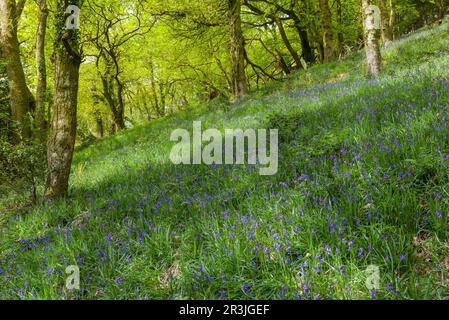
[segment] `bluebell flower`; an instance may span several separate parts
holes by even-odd
[[[359,257],[363,257],[364,256],[364,252],[363,248],[360,248],[359,251],[358,255]]]
[[[344,277],[347,277],[344,266],[343,265],[339,267],[340,272],[341,272]]]
[[[377,290],[370,290],[371,299],[373,300],[377,300],[376,295],[377,294],[381,293]]]
[[[395,296],[397,296],[397,293],[393,286],[391,284],[387,284],[386,288]]]
[[[249,288],[250,288],[248,284],[243,284],[241,287],[241,289],[246,293],[244,294],[250,295]]]

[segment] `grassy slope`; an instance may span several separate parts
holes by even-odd
[[[314,67],[282,83],[275,83],[253,94],[239,105],[229,106],[216,102],[106,139],[77,152],[71,182],[72,195],[69,201],[37,208],[27,214],[12,218],[0,244],[0,298],[130,298],[137,299],[152,298],[234,298],[343,299],[448,298],[449,144],[447,111],[449,98],[449,39],[448,24],[435,29],[425,30],[396,42],[384,52],[387,67],[381,79],[366,81],[363,76],[363,54],[357,54],[339,63]],[[281,160],[278,176],[260,178],[255,168],[236,166],[174,166],[169,161],[171,131],[176,128],[191,128],[193,120],[203,120],[203,127],[234,128],[280,128]],[[66,265],[79,264],[81,272],[81,292],[64,291]],[[381,268],[381,289],[372,292],[365,287],[366,268],[373,264]]]

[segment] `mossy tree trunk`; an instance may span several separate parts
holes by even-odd
[[[344,50],[344,40],[343,27],[342,4],[341,0],[336,0],[337,24],[338,23],[337,37],[338,43],[338,55],[339,55],[343,54]]]
[[[228,0],[228,14],[230,38],[230,55],[232,70],[232,81],[233,85],[232,90],[233,96],[235,101],[239,101],[247,92],[247,80],[245,70],[245,65],[244,40],[241,19],[241,0]]]
[[[45,195],[48,200],[53,200],[67,195],[69,178],[75,143],[77,123],[77,105],[79,78],[79,69],[81,62],[81,56],[79,52],[79,34],[78,30],[65,30],[65,23],[67,18],[66,11],[68,4],[68,0],[58,0],[56,9],[55,22],[54,59],[55,69],[54,102],[52,108],[52,115],[51,128],[48,140],[48,172]],[[70,5],[78,5],[78,0],[73,0]]]
[[[295,69],[299,69],[303,66],[302,65],[300,57],[298,53],[293,47],[290,42],[285,30],[282,22],[280,18],[276,16],[275,22],[279,30],[279,32],[283,41],[285,45],[295,62]]]
[[[37,0],[38,10],[38,27],[36,35],[36,56],[37,76],[36,105],[35,118],[37,127],[39,131],[39,138],[45,142],[47,125],[45,118],[46,112],[46,102],[47,78],[45,52],[45,43],[47,23],[48,11],[46,0]]]
[[[321,22],[323,42],[323,62],[329,62],[334,58],[335,52],[333,36],[332,21],[332,14],[329,5],[328,0],[319,0],[320,9],[321,15]]]
[[[382,39],[383,43],[387,45],[392,42],[393,38],[391,31],[392,31],[390,27],[390,20],[389,13],[387,9],[387,5],[386,0],[379,0],[379,6],[381,14],[381,31]]]
[[[389,26],[389,32],[391,35],[391,40],[394,40],[395,37],[394,30],[396,22],[396,0],[390,0],[390,7]]]
[[[290,10],[288,13],[289,15],[293,20],[298,33],[301,44],[302,50],[302,55],[306,63],[309,64],[315,62],[315,58],[310,44],[309,37],[307,31],[302,24],[300,19],[299,17],[294,10]]]
[[[124,112],[123,89],[123,85],[117,76],[113,76],[111,71],[99,75],[102,79],[103,92],[103,96],[107,103],[112,113],[115,130],[114,132],[125,130],[126,128],[124,117]]]
[[[29,113],[33,111],[35,102],[34,98],[29,89],[26,83],[26,79],[21,60],[19,42],[17,33],[18,29],[18,23],[25,4],[25,0],[0,0],[0,45],[2,48],[2,54],[6,62],[6,67],[9,84],[11,112],[12,121],[16,122],[19,127],[14,133],[13,138],[13,143],[20,143],[23,139],[27,139],[31,137],[31,125]]]

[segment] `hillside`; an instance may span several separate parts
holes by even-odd
[[[0,298],[43,299],[312,299],[374,299],[449,298],[449,136],[448,132],[449,84],[449,25],[445,23],[437,28],[421,30],[395,42],[383,51],[385,70],[380,78],[371,81],[364,78],[364,53],[355,53],[342,61],[313,67],[250,94],[240,103],[232,105],[217,100],[176,115],[141,126],[77,149],[72,171],[70,199],[10,215],[0,240]],[[192,121],[202,121],[203,128],[279,128],[280,160],[278,174],[272,177],[260,176],[253,166],[175,166],[170,161],[170,133],[179,127],[192,131]],[[78,265],[81,273],[81,291],[69,292],[65,289],[65,268],[70,265]],[[366,269],[376,265],[380,272],[380,286],[371,290],[366,287]]]

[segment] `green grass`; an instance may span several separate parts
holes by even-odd
[[[448,130],[449,88],[449,39],[448,24],[437,28],[422,30],[383,49],[386,68],[378,80],[365,80],[363,53],[357,53],[340,62],[316,66],[253,93],[237,105],[214,102],[168,118],[135,128],[77,150],[73,166],[70,199],[34,208],[26,213],[12,215],[0,237],[0,298],[7,299],[269,299],[449,299],[449,254],[448,233],[449,211],[449,138]],[[170,133],[177,128],[191,129],[193,120],[202,120],[204,128],[278,128],[280,133],[280,169],[275,177],[260,177],[256,168],[248,166],[176,166],[170,163]],[[79,264],[81,275],[81,291],[68,292],[65,288],[65,266]],[[371,292],[366,286],[366,268],[371,265],[380,267],[380,289]]]

